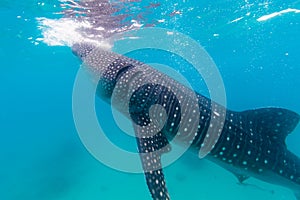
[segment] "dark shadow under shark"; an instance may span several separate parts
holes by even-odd
[[[188,144],[190,150],[198,153],[206,138],[208,129],[218,125],[211,123],[212,118],[224,128],[215,130],[216,135],[219,131],[220,136],[217,142],[208,154],[206,158],[216,163],[235,174],[241,183],[249,177],[254,177],[267,182],[290,188],[295,194],[298,200],[300,200],[300,159],[287,149],[285,142],[286,137],[298,124],[300,117],[297,113],[283,108],[265,108],[236,112],[229,110],[184,86],[178,82],[147,65],[135,60],[110,52],[104,51],[89,44],[75,44],[72,48],[74,54],[83,61],[83,65],[98,81],[97,92],[100,97],[110,103],[113,93],[117,93],[118,97],[116,107],[121,112],[129,112],[135,131],[139,151],[148,187],[153,199],[160,200],[170,199],[163,173],[161,159],[162,154],[171,151],[169,141],[180,134],[179,143]],[[154,135],[149,135],[148,124],[156,122],[160,126],[161,120],[158,116],[150,115],[149,110],[154,105],[159,105],[164,108],[167,116],[161,129]],[[192,103],[199,108],[199,120],[196,125],[196,131],[189,131],[190,126],[195,126]],[[125,97],[129,95],[129,111],[122,110],[128,101]],[[192,100],[192,95],[196,95],[196,100]],[[218,122],[222,116],[225,120]],[[181,121],[187,118],[182,126]],[[135,90],[131,91],[134,85]]]

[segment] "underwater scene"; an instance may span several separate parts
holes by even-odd
[[[179,200],[188,199],[211,200],[227,199],[258,200],[300,200],[300,70],[300,0],[213,0],[167,0],[163,1],[141,0],[34,0],[20,1],[0,0],[0,57],[2,61],[0,77],[0,133],[0,200],[110,200],[114,199],[133,200]]]

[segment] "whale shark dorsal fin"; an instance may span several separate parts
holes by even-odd
[[[170,151],[170,147],[169,143],[167,139],[162,132],[160,132],[152,136],[144,137],[141,133],[141,131],[138,126],[134,126],[138,148],[140,155],[145,176],[148,187],[153,199],[162,200],[169,200],[170,198],[167,189],[162,168],[161,159],[161,155],[166,152]]]
[[[254,134],[260,134],[265,137],[279,144],[285,144],[285,140],[288,134],[293,131],[299,122],[300,116],[296,113],[292,111],[286,109],[278,108],[260,108],[262,109],[249,110],[241,112],[239,116],[243,122],[247,122],[248,123],[243,123],[242,128],[247,130],[251,128]]]

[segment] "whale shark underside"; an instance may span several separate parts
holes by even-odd
[[[222,129],[216,129],[214,133],[219,134],[219,139],[205,157],[235,174],[241,183],[249,177],[254,177],[261,180],[289,188],[294,192],[298,200],[300,200],[300,159],[287,149],[285,142],[286,137],[298,124],[300,117],[297,113],[283,108],[262,108],[237,112],[229,110],[174,80],[166,75],[141,62],[110,52],[104,51],[89,44],[75,44],[72,49],[74,54],[83,61],[83,66],[94,76],[99,80],[97,90],[99,97],[110,102],[113,94],[119,98],[115,106],[119,111],[124,113],[129,112],[135,131],[137,143],[148,187],[153,199],[160,200],[170,199],[167,189],[162,167],[161,158],[162,154],[172,151],[169,141],[180,134],[179,143],[188,144],[190,150],[197,154],[204,145],[205,138],[211,137],[207,134],[208,129],[222,125]],[[161,129],[154,135],[149,135],[148,125],[152,122],[161,123],[159,115],[151,119],[149,112],[150,108],[157,104],[164,108],[167,117]],[[129,101],[129,110],[123,110],[126,103]],[[199,110],[197,117],[194,113],[195,105]],[[190,127],[196,125],[196,131],[191,131]],[[198,118],[197,123],[193,118]]]

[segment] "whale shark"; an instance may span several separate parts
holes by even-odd
[[[162,155],[172,151],[170,141],[176,137],[179,144],[189,146],[188,150],[198,155],[199,150],[208,146],[205,158],[219,165],[234,174],[241,183],[250,177],[256,178],[263,181],[289,188],[294,192],[296,199],[300,200],[300,158],[287,149],[285,139],[296,127],[300,119],[300,115],[288,109],[272,107],[252,109],[239,112],[230,110],[202,95],[146,64],[119,54],[103,50],[88,43],[77,43],[72,46],[72,51],[82,62],[85,69],[91,74],[97,85],[97,95],[104,100],[111,104],[113,96],[117,97],[113,105],[122,113],[128,113],[135,131],[137,144],[147,185],[153,200],[169,200],[170,197],[164,175],[161,159]],[[163,108],[166,115],[165,120],[161,120],[161,115],[151,114],[151,108],[156,109]],[[208,134],[208,128],[219,137],[216,141],[211,134]],[[150,127],[151,123],[157,123]],[[161,127],[154,131],[155,127]],[[153,105],[160,105],[154,108]]]

